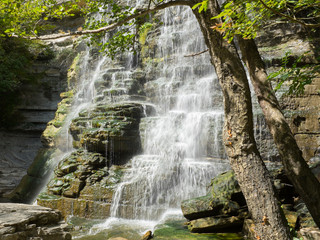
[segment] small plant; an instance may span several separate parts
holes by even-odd
[[[280,70],[276,72],[271,73],[268,77],[269,80],[272,80],[278,82],[274,89],[276,91],[280,90],[284,82],[289,82],[289,88],[286,92],[286,94],[292,94],[299,95],[304,94],[305,86],[312,83],[312,81],[320,70],[320,65],[314,64],[302,64],[302,60],[311,52],[309,51],[305,52],[300,56],[291,64],[292,55],[289,50],[285,55],[282,60],[282,66]]]

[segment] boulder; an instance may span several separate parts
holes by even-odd
[[[302,228],[298,233],[298,237],[300,237],[304,240],[316,240],[320,239],[320,230],[317,228]]]
[[[54,171],[55,176],[47,185],[49,194],[61,195],[69,197],[75,198],[79,196],[80,192],[85,186],[87,180],[92,183],[97,182],[103,178],[103,177],[108,175],[107,165],[110,165],[108,161],[105,157],[98,153],[91,153],[83,150],[79,150],[74,152],[69,156],[62,160],[58,165]]]
[[[116,186],[120,181],[124,168],[115,165],[110,167],[110,163],[105,157],[98,153],[94,153],[83,150],[77,150],[60,162],[54,171],[55,175],[49,182],[47,186],[47,192],[41,193],[38,197],[37,201],[39,205],[55,209],[59,209],[64,217],[71,215],[87,218],[103,219],[109,216],[113,193]]]
[[[142,236],[141,240],[149,240],[153,238],[153,236],[152,231],[148,231]]]
[[[212,217],[202,218],[190,221],[188,224],[188,229],[192,232],[198,233],[215,232],[239,232],[241,229],[243,225],[244,217],[245,219],[246,214],[242,214],[237,216],[223,217]]]
[[[0,203],[0,239],[4,239],[8,240],[13,239],[25,240],[30,239],[39,239],[48,240],[52,239],[57,240],[71,240],[70,227],[66,223],[62,221],[62,217],[60,212],[52,209],[39,206],[23,204],[5,203]]]
[[[252,236],[253,223],[249,221],[244,221],[249,215],[245,200],[238,183],[232,170],[219,175],[212,180],[210,192],[205,196],[182,201],[181,208],[184,215],[189,221],[188,228],[193,232],[228,232],[234,230],[239,230],[239,227],[243,225],[245,235]],[[316,226],[304,203],[300,199],[298,195],[294,190],[293,186],[287,177],[284,173],[283,169],[278,169],[270,171],[270,172],[281,203],[286,217],[291,228],[295,229],[315,227]]]
[[[237,180],[235,178],[233,171],[229,171],[221,174],[212,180],[211,186],[212,186],[210,193],[205,196],[183,201],[181,206],[184,216],[189,220],[188,227],[192,232],[217,232],[221,231],[223,232],[238,231],[240,226],[242,226],[244,219],[247,215],[246,203]]]
[[[188,219],[188,220],[192,220],[200,218],[205,217],[213,216],[215,211],[212,207],[211,204],[212,198],[211,194],[206,196],[190,199],[191,200],[186,200],[182,202],[181,207],[184,217]]]
[[[102,105],[98,105],[93,109],[89,111],[84,111],[80,113],[78,118],[74,118],[70,126],[70,131],[74,139],[73,144],[75,148],[84,148],[91,152],[97,152],[109,157],[112,158],[112,164],[120,165],[124,164],[135,154],[141,151],[141,145],[139,133],[139,124],[141,118],[150,113],[154,113],[152,106],[133,102],[127,102],[123,103]]]

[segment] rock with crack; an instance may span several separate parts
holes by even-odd
[[[0,239],[6,240],[17,239],[21,240],[34,239],[39,239],[48,240],[52,239],[57,240],[69,240],[72,238],[70,232],[70,227],[62,220],[62,216],[60,212],[52,209],[39,206],[23,204],[7,203],[0,203]]]

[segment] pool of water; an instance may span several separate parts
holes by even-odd
[[[94,220],[82,219],[73,217],[69,219],[69,223],[73,225],[74,229],[72,233],[73,239],[86,240],[104,240],[121,237],[130,240],[141,240],[141,238],[146,231],[151,230],[154,235],[153,240],[232,240],[243,240],[243,236],[239,233],[210,233],[203,234],[191,233],[188,229],[186,223],[187,220],[178,215],[168,215],[158,222],[149,221],[133,220],[110,218],[107,221],[103,220]]]

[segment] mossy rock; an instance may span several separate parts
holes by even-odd
[[[215,199],[232,199],[233,196],[237,194],[241,193],[241,190],[237,180],[236,179],[233,171],[230,171],[223,173],[214,178],[212,182],[211,181],[212,191],[212,197]]]
[[[73,96],[73,92],[72,90],[70,91],[61,93],[60,96],[62,99],[58,104],[58,108],[55,114],[55,118],[48,123],[46,128],[42,134],[41,137],[42,144],[46,147],[54,147],[56,143],[55,144],[55,140],[59,133],[63,125],[65,119],[70,109]]]
[[[93,219],[105,219],[109,216],[110,212],[110,203],[101,202],[82,199],[72,198],[61,197],[57,198],[53,197],[47,197],[45,198],[38,198],[37,201],[38,205],[51,208],[53,209],[57,209],[61,212],[63,217],[65,218],[70,215],[86,218]]]
[[[140,120],[145,114],[154,113],[152,106],[144,106],[140,103],[126,102],[127,103],[107,104],[97,105],[95,108],[81,112],[77,118],[73,119],[69,129],[74,139],[73,146],[77,148],[84,148],[92,152],[97,152],[107,156],[113,156],[113,164],[124,164],[134,155],[141,151],[141,145],[139,131],[139,126]]]
[[[80,192],[85,186],[86,182],[93,184],[100,181],[103,177],[108,175],[108,170],[107,165],[111,165],[105,157],[98,153],[91,153],[83,150],[79,150],[74,152],[63,160],[59,162],[58,166],[54,169],[55,177],[47,184],[48,191],[50,194],[61,195],[74,198],[79,196]]]

